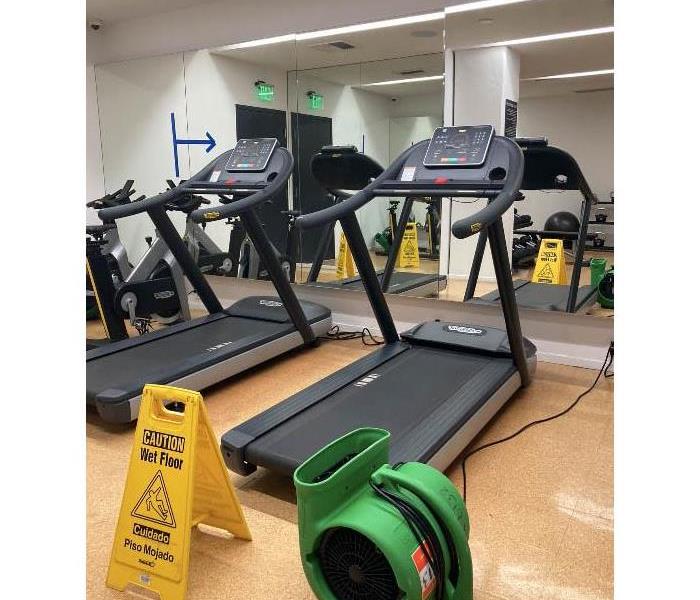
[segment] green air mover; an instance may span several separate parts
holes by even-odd
[[[614,268],[612,268],[606,272],[598,284],[598,301],[601,307],[606,308],[614,308]]]
[[[433,468],[419,462],[388,466],[390,433],[382,429],[362,428],[339,438],[310,458],[296,470],[294,477],[297,495],[301,557],[306,575],[313,590],[320,600],[472,600],[472,564],[468,544],[469,523],[464,503],[449,479]]]

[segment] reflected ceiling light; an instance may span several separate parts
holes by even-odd
[[[605,27],[583,30],[566,32],[537,36],[497,42],[480,45],[476,48],[496,47],[501,46],[511,46],[552,41],[557,40],[570,39],[605,34],[614,32],[614,27]]]
[[[399,84],[420,82],[431,81],[443,80],[444,76],[442,75],[437,75],[435,76],[430,76],[418,77],[384,81],[372,83],[364,84],[361,86],[363,87],[382,86]]]
[[[443,11],[399,18],[347,26],[324,30],[314,31],[297,34],[295,39],[302,40],[307,40],[319,38],[373,30],[379,29],[413,24],[439,20],[444,18]]]
[[[232,50],[256,47],[281,43],[295,40],[295,34],[288,34],[269,38],[265,38],[238,43],[222,47],[221,50]]]
[[[457,5],[445,7],[445,12],[449,14],[452,13],[457,13],[473,11],[520,3],[529,1],[531,0],[478,0],[478,1]]]
[[[559,79],[563,79],[584,77],[614,74],[614,69],[603,69],[605,70],[590,71],[571,73],[537,77],[527,78],[521,79],[521,81],[535,81]]]

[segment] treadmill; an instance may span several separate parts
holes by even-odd
[[[384,170],[375,160],[363,153],[358,152],[356,146],[325,146],[311,158],[311,171],[318,182],[329,192],[333,205],[350,197],[348,191],[360,191]],[[384,270],[377,271],[382,291],[387,293],[426,296],[438,293],[446,287],[447,275],[394,270],[399,254],[401,241],[409,220],[414,201],[414,197],[406,197]],[[360,276],[320,282],[317,279],[328,248],[334,238],[335,221],[326,225],[322,233],[317,252],[307,278],[307,282],[318,286],[354,290],[363,290],[363,284]]]
[[[544,237],[569,239],[575,241],[574,261],[570,284],[564,285],[541,283],[518,279],[513,282],[517,302],[520,307],[574,313],[594,303],[597,297],[597,289],[590,285],[580,285],[580,278],[586,242],[589,237],[588,226],[592,206],[596,203],[596,198],[575,159],[566,151],[549,145],[546,138],[519,138],[515,141],[521,146],[525,160],[525,169],[521,190],[578,190],[584,198],[578,233],[533,230],[529,229],[518,230],[519,235],[535,234]],[[500,292],[495,290],[481,297],[474,297],[475,290],[486,245],[485,232],[479,235],[463,301],[492,305],[500,302]]]
[[[296,467],[321,448],[346,433],[360,427],[379,427],[391,432],[390,462],[417,461],[445,470],[516,391],[529,384],[536,367],[536,347],[522,336],[515,300],[501,215],[513,204],[522,182],[524,161],[521,148],[511,139],[494,135],[493,126],[439,127],[432,137],[405,150],[390,167],[358,193],[339,204],[298,218],[297,224],[303,229],[340,220],[386,345],[222,435],[221,450],[229,469],[246,476],[261,467],[291,476]],[[506,330],[464,322],[425,321],[398,335],[362,236],[355,212],[377,196],[403,197],[412,195],[488,198],[488,205],[477,213],[453,223],[452,234],[461,239],[485,230],[494,258]]]
[[[276,258],[274,249],[254,209],[287,188],[293,165],[292,155],[273,138],[239,139],[235,148],[222,154],[190,179],[158,195],[121,206],[100,210],[99,215],[102,220],[112,220],[146,212],[152,220],[210,314],[206,316],[92,350],[87,352],[87,405],[95,407],[100,417],[107,422],[124,423],[137,419],[142,389],[148,383],[173,385],[199,390],[300,346],[312,344],[332,326],[330,310],[318,304],[299,301]],[[253,296],[244,298],[224,309],[198,267],[166,212],[166,205],[193,193],[223,196],[227,202],[193,211],[190,218],[199,223],[239,216],[268,271],[279,296]]]

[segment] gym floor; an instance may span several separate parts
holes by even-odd
[[[604,600],[613,598],[613,381],[605,379],[568,414],[554,421],[532,428],[513,440],[474,455],[467,463],[467,505],[471,522],[470,547],[473,555],[475,600]],[[306,582],[298,555],[295,496],[292,483],[262,469],[247,478],[231,474],[253,536],[252,543],[197,532],[193,535],[188,599],[228,598],[234,600],[312,600],[314,596]],[[208,413],[217,437],[237,424],[373,350],[357,340],[324,342],[320,347],[294,353],[204,391]],[[119,592],[105,587],[106,572],[133,438],[133,427],[108,427],[90,412],[87,421],[87,598],[123,598]],[[560,411],[593,382],[595,371],[541,363],[531,386],[517,394],[473,443],[477,445],[506,436],[528,422]],[[449,468],[448,475],[461,490],[462,480],[458,462]],[[93,322],[88,335],[100,336]]]

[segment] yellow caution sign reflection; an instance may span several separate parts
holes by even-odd
[[[188,580],[191,528],[201,523],[227,531],[242,539],[250,540],[251,536],[244,515],[229,477],[208,419],[202,397],[199,393],[169,386],[147,385],[143,391],[137,427],[107,577],[107,586],[124,591],[129,585],[154,592],[163,600],[183,600],[186,596]]]
[[[420,260],[417,228],[415,222],[408,222],[402,239],[401,244],[398,261],[399,268],[420,268]]]
[[[542,239],[531,281],[535,283],[539,283],[565,285],[567,280],[565,260],[563,244],[562,240],[554,239]]]
[[[338,254],[336,260],[336,279],[344,279],[350,277],[354,277],[356,272],[353,258],[344,233],[341,234]]]

